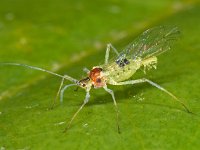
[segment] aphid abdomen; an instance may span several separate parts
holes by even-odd
[[[149,70],[153,68],[157,69],[156,68],[157,61],[157,57],[154,56],[143,60],[142,59],[142,64],[144,67],[144,73],[146,69]]]
[[[107,82],[110,83],[114,81],[117,82],[123,81],[128,79],[140,68],[141,64],[141,60],[137,59],[139,60],[129,60],[130,63],[122,67],[120,66],[116,63],[115,62],[109,65],[104,67],[103,69],[104,73],[107,77]]]

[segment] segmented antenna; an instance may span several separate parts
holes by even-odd
[[[0,63],[0,65],[7,65],[16,66],[20,66],[32,69],[37,70],[51,74],[55,76],[57,76],[68,80],[72,82],[76,83],[79,81],[67,75],[64,75],[64,76],[53,72],[48,70],[46,70],[42,68],[37,67],[24,64],[14,63]]]

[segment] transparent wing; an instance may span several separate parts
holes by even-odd
[[[126,58],[127,59],[135,59],[139,57],[143,59],[150,58],[148,57],[156,56],[170,49],[171,46],[173,42],[174,41],[179,37],[180,33],[177,27],[163,26],[159,26],[154,28],[149,29],[144,32],[126,47],[123,50],[120,54],[116,59],[116,61],[122,61]]]

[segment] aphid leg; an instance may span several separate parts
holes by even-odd
[[[111,94],[114,104],[116,112],[117,124],[118,133],[120,133],[119,120],[119,112],[117,104],[115,99],[114,92],[112,90],[107,88],[107,86],[102,87],[110,94]]]
[[[75,118],[85,105],[87,103],[88,103],[90,96],[89,91],[88,90],[86,93],[85,99],[83,103],[80,107],[72,117],[67,126],[64,130],[63,132],[65,132],[70,128],[71,124]]]
[[[64,93],[65,91],[68,87],[78,85],[76,84],[70,84],[65,86],[63,86],[65,87],[61,89],[60,94],[60,103],[62,104],[63,103],[63,99]],[[61,84],[62,84],[62,83],[61,82]],[[61,88],[61,87],[60,86],[60,88]],[[58,92],[59,92],[59,91],[58,90]]]
[[[185,104],[170,92],[162,87],[156,83],[152,82],[152,81],[145,78],[140,79],[121,82],[117,83],[117,82],[111,84],[116,85],[121,85],[134,84],[146,82],[155,87],[161,90],[171,96],[171,97],[182,105],[188,113],[192,113],[191,112]]]
[[[118,57],[119,54],[117,50],[116,49],[115,47],[114,49],[114,45],[113,47],[111,43],[110,43],[106,45],[108,46],[107,47],[105,57],[105,64],[109,63],[108,62],[109,57],[110,49],[114,50],[114,51],[117,55]]]
[[[53,101],[52,106],[51,105],[50,109],[53,109],[55,105],[59,95],[64,82],[64,78],[65,80],[64,75],[61,81],[61,83],[57,92],[56,96]]]

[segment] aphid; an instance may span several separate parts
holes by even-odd
[[[119,53],[110,43],[107,46],[105,57],[105,61],[103,65],[95,66],[90,70],[86,69],[83,70],[87,72],[87,77],[80,80],[77,80],[67,75],[60,75],[56,73],[47,70],[32,66],[22,64],[14,63],[1,63],[1,65],[9,65],[22,66],[41,71],[49,73],[62,78],[60,86],[53,104],[54,105],[57,98],[60,94],[60,100],[62,103],[63,99],[64,91],[69,87],[73,86],[77,86],[82,88],[86,90],[86,95],[82,105],[80,107],[72,117],[64,131],[67,131],[73,121],[77,115],[81,110],[88,102],[90,97],[90,92],[91,88],[102,88],[111,95],[113,100],[116,111],[117,123],[117,127],[119,134],[120,132],[119,123],[118,119],[119,113],[118,108],[113,91],[107,87],[108,84],[113,85],[124,85],[141,83],[146,82],[164,92],[169,95],[183,106],[187,112],[190,112],[186,105],[170,92],[156,83],[149,80],[145,78],[134,80],[127,80],[133,76],[136,71],[142,67],[144,67],[144,70],[149,69],[153,67],[156,68],[157,60],[157,56],[165,51],[169,50],[174,40],[176,40],[179,35],[179,31],[176,27],[160,26],[153,28],[149,29],[144,32],[137,38]],[[114,50],[116,57],[112,59],[109,59],[110,50]],[[63,88],[63,83],[65,79],[70,81],[74,84],[65,85]]]

